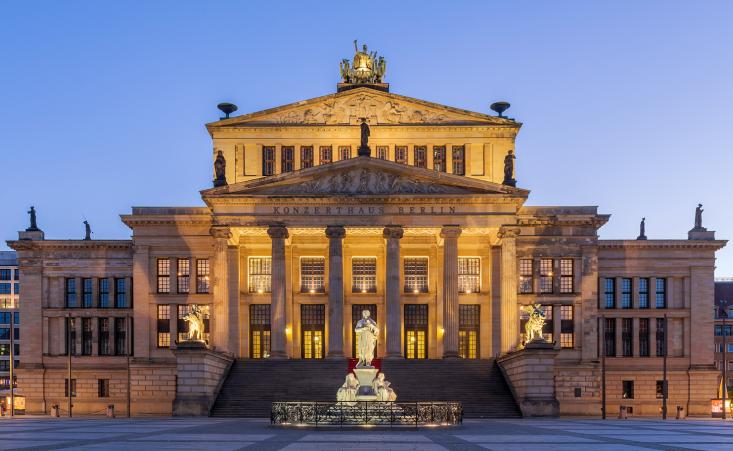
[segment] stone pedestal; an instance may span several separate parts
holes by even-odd
[[[556,398],[554,377],[555,365],[555,359],[558,352],[551,343],[537,341],[529,343],[524,349],[503,356],[498,361],[507,381],[524,417],[553,417],[559,415],[559,403]]]
[[[178,343],[177,349],[172,350],[176,359],[178,377],[176,395],[173,404],[173,416],[208,416],[231,364],[233,359],[225,354],[213,351],[202,341],[185,341]]]
[[[703,227],[694,228],[688,231],[688,240],[715,240],[715,231],[709,231]]]
[[[359,383],[359,386],[356,397],[357,401],[375,401],[377,397],[372,385],[375,378],[377,377],[378,369],[373,367],[364,367],[358,368],[357,366],[353,371]]]

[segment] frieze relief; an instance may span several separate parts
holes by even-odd
[[[319,105],[313,105],[300,110],[288,111],[276,116],[262,119],[261,122],[284,124],[318,124],[322,125],[349,124],[357,124],[360,118],[366,118],[370,124],[434,123],[441,123],[453,121],[466,121],[466,117],[452,116],[443,111],[409,104],[392,99],[387,99],[367,94],[360,94],[355,96],[332,99]]]
[[[424,182],[402,175],[393,174],[368,168],[356,168],[351,170],[329,175],[299,183],[283,186],[277,186],[265,189],[262,193],[273,194],[329,194],[358,195],[363,194],[367,195],[386,194],[463,194],[471,192],[463,188],[440,185]]]

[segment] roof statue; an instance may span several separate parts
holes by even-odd
[[[37,222],[36,211],[34,207],[35,206],[31,206],[29,211],[27,212],[30,216],[30,226],[25,230],[28,231],[36,231],[40,230],[37,225]]]
[[[386,61],[383,56],[378,56],[377,52],[368,52],[367,45],[363,44],[361,52],[358,47],[357,40],[354,40],[355,54],[351,63],[347,59],[343,59],[340,64],[340,72],[343,83],[359,84],[378,83],[382,83],[386,70]]]

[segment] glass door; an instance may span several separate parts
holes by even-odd
[[[322,304],[303,304],[301,307],[301,346],[302,358],[307,359],[320,359],[324,357],[325,316],[325,306]]]
[[[404,307],[404,354],[406,359],[426,359],[428,354],[427,345],[428,321],[428,306],[425,304],[406,304]]]
[[[266,358],[270,357],[270,337],[271,333],[270,324],[270,304],[252,304],[250,307],[250,357],[255,359]]]

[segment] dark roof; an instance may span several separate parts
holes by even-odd
[[[716,306],[720,306],[722,300],[727,301],[727,309],[731,309],[733,306],[733,280],[727,281],[716,281],[714,291],[715,295],[714,300]]]
[[[15,251],[0,251],[0,266],[17,266],[17,255]]]

